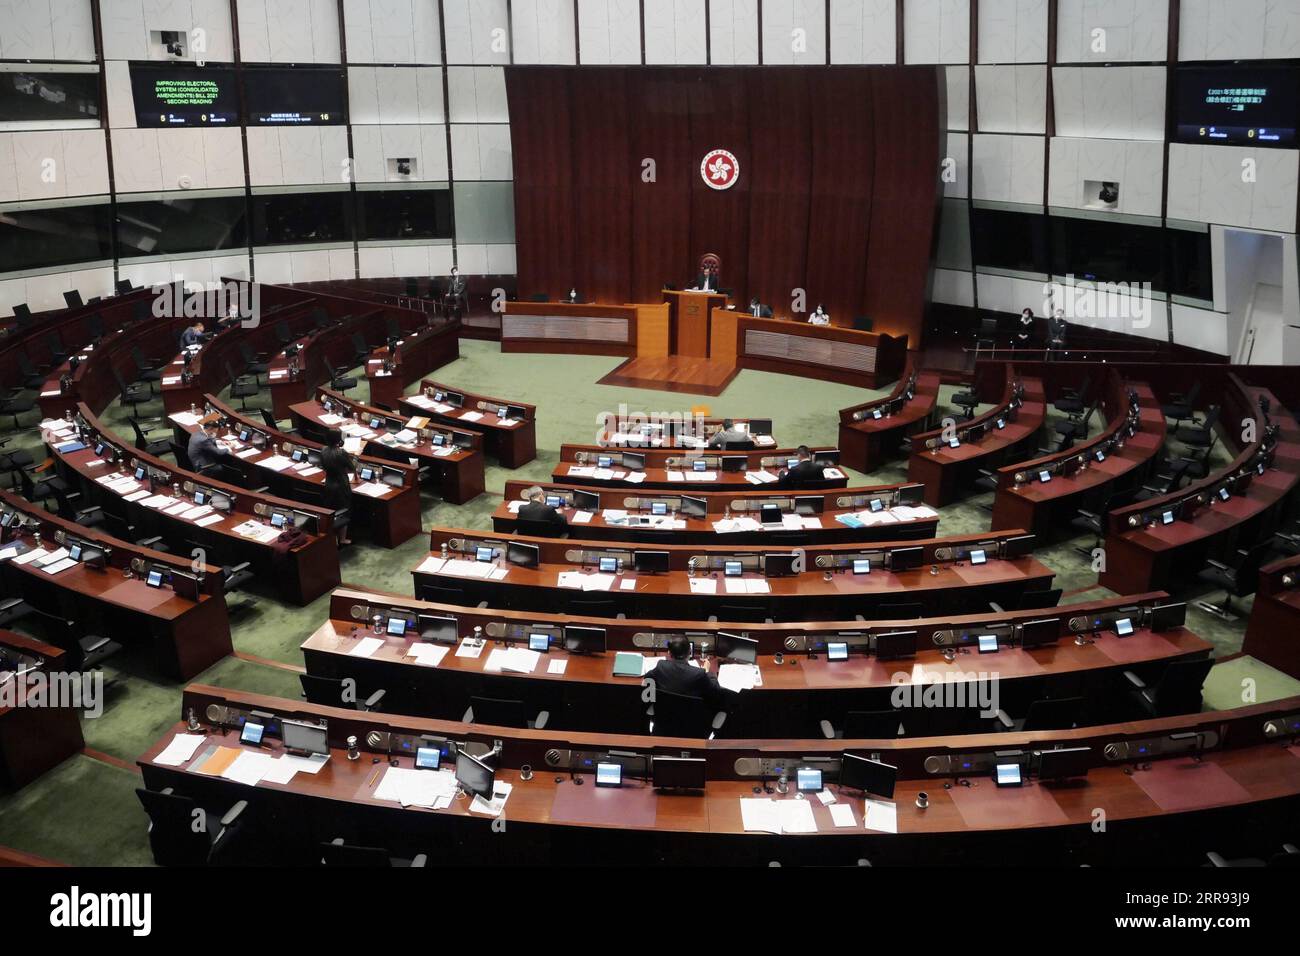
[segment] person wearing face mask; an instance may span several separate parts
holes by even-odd
[[[1035,321],[1033,310],[1025,307],[1017,321],[1015,329],[1015,344],[1017,348],[1028,348],[1032,345]]]
[[[831,324],[830,316],[824,312],[823,307],[819,304],[808,320],[810,325],[823,326],[827,326]]]

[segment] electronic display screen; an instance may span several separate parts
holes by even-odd
[[[416,752],[415,765],[416,769],[431,769],[435,770],[439,768],[441,757],[441,749],[434,747],[419,747]]]
[[[531,633],[528,638],[528,646],[530,650],[544,653],[549,650],[549,635],[542,633]]]
[[[968,554],[972,565],[982,565],[987,563],[987,555],[985,549],[974,549]]]
[[[655,516],[662,516],[667,514],[667,502],[657,501],[651,503],[651,514]]]
[[[1039,472],[1039,481],[1046,484],[1052,480],[1052,474],[1049,470],[1044,470]]]
[[[622,785],[622,764],[601,762],[597,764],[595,782],[597,786],[617,787]]]
[[[140,63],[130,63],[130,78],[138,127],[185,127],[240,126],[239,97],[234,69],[227,66],[159,65]]]
[[[154,570],[156,571],[150,571],[146,579],[146,584],[150,587],[157,588],[161,587],[162,581],[162,572]]]
[[[1129,636],[1134,633],[1134,628],[1132,620],[1128,618],[1116,619],[1114,627],[1116,635],[1122,637]]]
[[[872,513],[874,513],[882,511],[884,507],[882,500],[878,498],[870,500],[869,509]]]
[[[1021,769],[1020,765],[1015,763],[999,764],[995,766],[995,780],[998,787],[1011,786],[1020,786],[1022,782]]]
[[[545,504],[549,507],[554,508],[558,508],[562,506],[563,500],[559,495],[547,495],[545,499]]]
[[[481,562],[491,562],[493,558],[493,548],[485,546],[481,546],[476,549],[476,561]]]
[[[852,562],[852,570],[854,574],[866,574],[870,573],[871,567],[870,559],[854,559]]]
[[[798,768],[796,772],[797,790],[815,792],[823,789],[823,777],[821,769]]]
[[[603,573],[613,573],[617,572],[617,559],[612,557],[600,557],[598,565],[599,571]]]
[[[693,472],[703,472],[707,470],[707,461],[703,459],[694,459],[692,462],[692,468]]]
[[[738,577],[742,576],[743,570],[742,562],[737,560],[729,560],[724,562],[724,575],[727,577]]]
[[[244,67],[243,74],[247,126],[294,125],[340,125],[346,123],[346,84],[344,71],[338,67],[315,67],[296,65],[292,67]]]
[[[264,725],[249,721],[244,724],[240,736],[241,743],[256,745],[261,745],[265,731]]]
[[[1168,525],[1173,523],[1175,519],[1173,511],[1166,511],[1161,514],[1161,524]]]
[[[985,634],[978,636],[978,648],[980,653],[989,653],[998,651],[998,639],[996,634]]]
[[[1274,147],[1295,145],[1297,138],[1297,85],[1300,80],[1294,68],[1282,67],[1235,66],[1214,68],[1182,67],[1176,71],[1176,98],[1174,140],[1186,143],[1257,145]]]
[[[387,634],[391,636],[401,636],[405,634],[407,623],[404,618],[390,617],[387,622]]]
[[[829,642],[827,645],[827,659],[830,661],[840,661],[847,660],[848,656],[848,646],[846,642]]]

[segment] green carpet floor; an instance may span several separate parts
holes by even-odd
[[[771,417],[780,444],[836,445],[838,410],[885,392],[743,370],[718,398],[594,384],[622,361],[617,358],[502,354],[497,344],[463,340],[460,359],[434,373],[437,379],[459,388],[525,401],[538,406],[538,459],[514,472],[488,462],[486,494],[463,506],[446,505],[425,494],[423,523],[487,529],[507,478],[549,480],[563,442],[593,442],[603,413],[621,410],[684,414],[701,405],[713,416]],[[18,793],[0,797],[0,844],[70,863],[135,865],[150,863],[143,814],[132,791],[140,781],[135,773],[85,755],[73,758]],[[299,688],[296,672],[265,661],[301,666],[300,644],[325,618],[328,596],[304,608],[291,607],[261,592],[252,607],[231,613],[236,657],[224,659],[199,677],[198,682],[297,699]],[[82,721],[87,747],[131,763],[179,717],[180,685],[158,679],[141,659],[127,656],[114,662],[105,711],[99,719]],[[1300,694],[1300,682],[1246,656],[1215,666],[1205,689],[1206,708],[1227,708]],[[421,534],[397,549],[386,550],[363,544],[343,550],[342,581],[356,586],[411,593],[410,571],[427,552],[427,538]],[[1038,548],[1036,555],[1055,571],[1068,603],[1107,596],[1076,546],[1092,546],[1091,538],[1079,537]],[[1250,602],[1245,600],[1238,621],[1231,624],[1191,607],[1188,626],[1214,644],[1218,657],[1239,654]],[[966,499],[942,509],[940,535],[975,533],[988,529],[992,494]],[[887,483],[906,479],[906,461],[896,461],[869,475],[850,472],[851,483]],[[125,411],[115,407],[103,417],[122,437],[131,435]],[[32,428],[15,437],[13,447],[38,447]],[[162,415],[160,402],[140,408],[143,415]],[[946,404],[955,389],[944,387],[939,399]],[[365,377],[352,396],[365,399]]]

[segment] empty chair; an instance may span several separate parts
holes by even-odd
[[[61,516],[69,519],[86,528],[98,527],[105,523],[105,513],[99,505],[92,505],[83,508],[78,503],[81,498],[80,493],[73,492],[68,494],[55,493],[55,498],[57,502],[57,513]]]
[[[1095,550],[1102,545],[1107,517],[1110,512],[1121,505],[1127,493],[1115,493],[1107,496],[1094,496],[1086,503],[1088,507],[1080,509],[1070,523],[1072,528],[1094,535],[1094,543],[1088,547],[1076,546],[1076,550],[1090,558]]]
[[[531,712],[523,700],[506,699],[471,696],[469,708],[465,712],[462,719],[465,723],[473,723],[522,729],[544,730],[549,718],[549,712],[544,710]]]
[[[359,333],[354,332],[351,336],[351,342],[353,346],[353,354],[351,362],[348,367],[349,369],[361,366],[366,362],[369,356],[370,350],[366,343],[365,338]]]
[[[1084,697],[1070,697],[1066,698],[1035,700],[1030,704],[1023,717],[1017,719],[1010,716],[1002,709],[997,710],[994,719],[996,728],[1000,730],[1034,732],[1043,731],[1067,730],[1078,726],[1088,703]]]
[[[66,304],[69,308],[76,308],[81,307],[84,303],[79,290],[74,289],[63,292],[63,296]]]
[[[1198,573],[1198,579],[1224,589],[1225,597],[1222,604],[1217,605],[1211,602],[1202,600],[1196,602],[1197,607],[1224,620],[1235,620],[1237,616],[1231,600],[1235,597],[1243,597],[1254,592],[1258,586],[1259,570],[1272,549],[1272,539],[1265,540],[1248,549],[1238,549],[1230,563],[1207,558],[1207,566]]]
[[[1185,421],[1194,417],[1196,405],[1201,389],[1201,382],[1198,378],[1186,393],[1174,393],[1169,396],[1169,401],[1161,406],[1163,415],[1168,419],[1173,419],[1175,423],[1175,430]]]
[[[13,306],[13,313],[18,329],[23,330],[29,327],[33,324],[34,320],[33,314],[29,306],[25,303],[20,303]]]
[[[103,337],[106,331],[102,313],[96,312],[87,317],[87,329],[92,343],[98,343]]]
[[[1123,673],[1130,686],[1130,700],[1138,714],[1145,718],[1175,716],[1198,712],[1201,707],[1203,684],[1214,662],[1212,658],[1207,657],[1188,661],[1175,661],[1168,664],[1155,684],[1148,687],[1132,670]]]
[[[275,336],[282,346],[286,346],[293,341],[292,333],[287,323],[283,320],[279,320],[274,324],[273,329]],[[324,309],[318,310],[323,313]]]
[[[154,384],[161,381],[162,369],[150,364],[143,354],[138,346],[133,346],[130,351],[131,358],[136,370],[135,380],[149,383],[151,388]]]
[[[327,311],[323,307],[317,306],[312,309],[310,315],[313,326],[318,330],[323,330],[330,324]]]
[[[563,538],[568,536],[570,530],[566,525],[555,522],[550,522],[525,519],[518,519],[516,522],[515,533],[519,535],[552,538]]]
[[[135,792],[149,818],[148,835],[155,862],[161,866],[193,866],[225,862],[243,826],[248,801],[238,801],[221,816],[217,826],[196,827],[193,823],[203,815],[203,808],[191,798],[176,794],[171,787],[157,792],[142,788]]]
[[[1078,389],[1064,388],[1061,394],[1052,405],[1058,412],[1071,416],[1079,415],[1084,409],[1088,399],[1091,382],[1091,375],[1087,373]]]
[[[13,420],[13,430],[19,430],[19,417],[32,411],[36,406],[36,398],[33,392],[23,392],[14,393],[10,396],[0,399],[0,416],[11,416]]]
[[[320,844],[320,862],[323,867],[376,867],[380,868],[393,867],[424,868],[427,864],[427,854],[418,854],[409,860],[391,856],[384,848],[357,846],[346,844],[342,838],[337,838],[332,841]]]
[[[653,703],[648,713],[650,733],[656,736],[712,739],[725,723],[727,715],[723,709],[715,711],[700,697],[679,694],[656,688]]]
[[[51,331],[45,336],[45,340],[54,364],[60,364],[67,360],[69,354],[67,349],[57,331]]]
[[[298,430],[291,428],[285,428],[276,420],[272,411],[264,408],[259,410],[263,421],[267,428],[273,431],[277,431],[286,435],[298,435]]]
[[[322,357],[321,362],[325,369],[326,377],[329,382],[330,389],[338,392],[345,393],[358,385],[358,378],[347,376],[348,368],[344,367],[332,369]]]
[[[1204,420],[1200,423],[1180,427],[1175,434],[1176,439],[1186,445],[1193,448],[1206,448],[1214,443],[1215,437],[1214,427],[1220,417],[1221,409],[1219,405],[1212,405],[1207,411]]]
[[[979,403],[979,399],[972,385],[963,385],[960,390],[953,395],[951,403],[962,409],[967,420],[973,418],[974,412]]]
[[[394,317],[390,316],[386,318],[385,323],[387,337],[392,340],[400,339],[402,335],[400,326]]]
[[[141,383],[133,383],[129,385],[124,381],[116,367],[110,368],[114,380],[119,390],[119,400],[121,404],[130,406],[132,417],[138,416],[138,406],[148,402],[154,397],[149,385]]]
[[[155,457],[163,454],[170,450],[170,433],[161,428],[141,427],[140,422],[135,419],[131,419],[130,423],[135,435],[135,447]],[[160,432],[164,433],[164,437],[160,438],[150,437]]]
[[[71,489],[64,479],[51,469],[46,469],[42,464],[32,468],[20,469],[18,473],[20,490],[23,497],[34,503],[43,503],[55,498],[60,494],[69,494]]]
[[[237,375],[227,361],[225,367],[230,387],[230,398],[241,400],[241,410],[247,411],[247,398],[259,394],[260,388],[255,377]]]
[[[24,349],[17,349],[16,358],[19,371],[21,387],[28,389],[39,389],[43,386],[48,368],[36,365]]]
[[[1024,592],[1016,603],[1016,610],[1029,610],[1055,608],[1059,603],[1063,593],[1063,589],[1050,589]]]
[[[8,447],[13,438],[2,438],[0,442],[0,473],[10,473],[35,465],[35,460],[31,453],[24,449],[14,449]]]
[[[250,345],[245,341],[241,341],[238,346],[244,366],[244,373],[255,377],[267,375],[269,371],[269,363],[259,360]]]
[[[365,712],[376,710],[387,693],[383,688],[363,697],[357,691],[354,682],[303,673],[300,676],[303,696],[309,703],[357,710]]]
[[[1098,404],[1095,400],[1089,407],[1086,412],[1077,417],[1072,417],[1055,425],[1055,432],[1063,439],[1068,439],[1072,442],[1087,437],[1091,421],[1097,412]]]

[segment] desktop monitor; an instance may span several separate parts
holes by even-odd
[[[573,496],[575,509],[585,511],[595,511],[600,509],[600,497],[598,493],[583,491],[574,491]]]
[[[481,760],[463,751],[458,751],[456,756],[455,775],[457,782],[468,794],[475,795],[490,799],[493,793],[495,780],[495,771]]]
[[[771,435],[773,428],[773,420],[769,419],[751,419],[748,424],[748,430],[751,435]]]
[[[404,482],[404,473],[399,469],[384,466],[381,470],[381,482],[392,487],[401,487]]]
[[[592,654],[605,652],[606,646],[606,629],[599,627],[564,625],[564,649],[571,653]]]
[[[803,516],[809,516],[821,514],[823,512],[825,504],[825,497],[818,495],[810,496],[797,496],[794,500],[794,510],[796,514]]]
[[[1034,546],[1035,536],[1031,534],[1010,537],[1003,540],[1002,545],[1002,556],[1007,559],[1019,558],[1031,554]]]
[[[797,563],[800,556],[795,553],[772,553],[763,555],[763,574],[768,577],[783,577],[797,574]]]
[[[639,550],[634,552],[633,557],[634,570],[638,573],[656,574],[667,573],[670,567],[670,556],[668,551],[643,551]]]
[[[654,755],[652,762],[652,784],[655,789],[688,790],[704,790],[706,785],[706,759],[697,757],[679,757]]]
[[[536,568],[540,562],[540,549],[538,545],[512,541],[507,544],[506,559],[510,564],[528,568]]]
[[[715,646],[715,654],[721,660],[732,660],[740,663],[753,664],[757,663],[758,649],[758,640],[744,636],[720,631],[716,633]]]
[[[747,457],[742,455],[724,455],[721,459],[721,471],[728,473],[734,473],[745,472],[748,461]]]
[[[819,465],[828,467],[837,466],[840,461],[840,453],[838,449],[825,450],[818,451],[813,454],[813,461]]]
[[[910,657],[914,657],[916,653],[918,634],[917,630],[906,630],[880,633],[875,636],[876,655],[878,660],[892,660]]]
[[[839,782],[841,787],[861,791],[872,796],[888,799],[893,797],[898,773],[898,767],[845,752],[841,756],[841,768]]]
[[[765,503],[760,506],[760,515],[759,519],[761,524],[782,524],[783,520],[781,508],[774,504],[769,504]]]
[[[513,405],[506,405],[507,418],[514,420],[521,420],[527,417],[527,409],[521,406]]]
[[[872,498],[868,504],[868,510],[873,513],[877,513],[883,511],[885,507],[883,500],[879,498]]]
[[[903,571],[918,568],[923,564],[924,554],[924,549],[918,546],[894,548],[890,553],[890,569],[894,571]]]
[[[1021,647],[1027,649],[1056,643],[1060,636],[1060,619],[1056,618],[1027,621],[1020,625]]]
[[[925,486],[922,484],[912,484],[900,487],[897,492],[898,500],[899,504],[911,506],[915,506],[923,503]]]
[[[624,468],[635,471],[644,471],[646,464],[646,457],[643,453],[623,452],[621,463]]]
[[[1046,750],[1039,753],[1039,766],[1038,775],[1041,780],[1061,780],[1086,776],[1090,768],[1092,748],[1088,746],[1051,750]]]
[[[704,519],[707,514],[707,503],[706,499],[699,498],[683,495],[680,500],[680,511],[683,516],[689,518]]]
[[[319,520],[317,516],[301,510],[293,509],[293,521],[294,527],[309,535],[315,535],[319,534]]]
[[[1150,630],[1158,632],[1184,626],[1186,615],[1186,602],[1171,603],[1152,605],[1150,613]]]
[[[472,434],[456,432],[452,436],[452,444],[461,448],[469,449],[473,448],[474,438]]]
[[[280,731],[283,744],[287,751],[302,754],[328,755],[330,751],[328,742],[326,726],[306,722],[285,719],[281,721]]]
[[[417,614],[416,626],[421,640],[434,643],[454,644],[458,639],[458,620],[454,617],[428,614]]]

